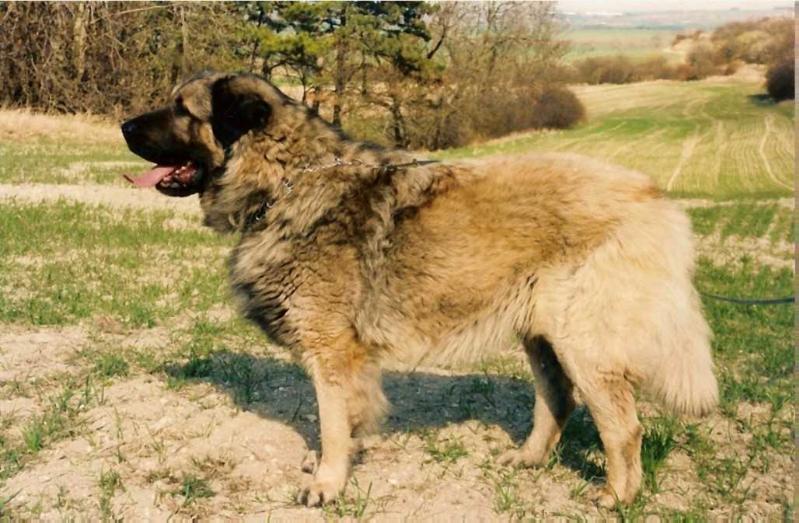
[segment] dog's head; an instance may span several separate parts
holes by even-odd
[[[185,196],[204,192],[215,177],[225,171],[226,150],[248,133],[268,128],[282,107],[289,103],[288,98],[272,85],[255,75],[238,74],[205,73],[191,79],[174,89],[167,106],[138,116],[123,123],[121,129],[130,150],[139,156],[156,164],[151,170],[130,181],[139,186],[154,186],[163,193],[172,196]]]

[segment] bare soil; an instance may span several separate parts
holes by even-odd
[[[381,433],[364,439],[344,503],[323,510],[304,508],[293,501],[299,487],[311,478],[300,469],[309,449],[319,450],[316,406],[309,380],[289,370],[290,364],[277,349],[269,348],[251,356],[252,371],[264,379],[251,402],[242,402],[224,382],[198,380],[178,390],[171,389],[163,375],[135,372],[113,380],[103,389],[101,400],[84,413],[79,431],[42,451],[0,490],[0,500],[14,496],[7,506],[21,515],[34,514],[46,520],[102,517],[100,475],[111,470],[119,475],[120,486],[109,499],[111,515],[128,519],[166,520],[173,518],[316,520],[346,515],[378,520],[511,519],[522,510],[528,515],[608,516],[588,501],[587,495],[601,479],[602,456],[596,451],[584,456],[572,455],[545,469],[513,471],[495,464],[495,455],[520,442],[530,428],[530,383],[501,376],[429,369],[387,372],[385,387],[394,408]],[[120,350],[169,350],[170,337],[163,328],[129,332],[123,335],[88,333],[88,326],[60,328],[13,329],[0,337],[0,363],[4,380],[24,380],[80,372],[76,351],[106,335],[119,344]],[[781,511],[780,498],[772,495],[791,488],[792,461],[788,455],[775,458],[769,474],[758,473],[755,466],[740,479],[748,484],[748,497],[739,507],[713,511],[720,517],[740,510],[752,516],[773,516]],[[660,475],[660,492],[649,502],[668,510],[687,510],[696,502],[691,493],[703,490],[689,454],[679,449],[671,453]],[[728,419],[716,414],[702,423],[714,448],[732,456],[743,451],[751,435]],[[27,398],[7,394],[0,407],[4,415],[12,411],[22,420],[38,409],[45,394],[39,389],[41,397]],[[191,500],[184,496],[183,482],[187,475],[204,479],[214,495]],[[456,459],[441,459],[434,447],[455,443],[463,450]],[[750,420],[765,419],[769,413],[760,406],[741,405]],[[642,402],[642,415],[655,415],[652,405]],[[574,415],[588,427],[588,415],[581,409]],[[486,396],[473,394],[477,383],[490,391]],[[366,500],[362,513],[357,512],[358,500]],[[503,507],[503,492],[512,499]],[[596,478],[584,471],[597,470]]]

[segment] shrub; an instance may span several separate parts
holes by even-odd
[[[535,127],[564,129],[568,128],[585,119],[585,109],[583,105],[573,92],[563,87],[551,87],[543,91],[534,104],[535,122]]]
[[[766,87],[769,95],[776,101],[794,99],[795,95],[795,89],[794,76],[795,68],[793,59],[789,59],[773,64],[768,70],[766,76]]]
[[[673,79],[677,77],[676,68],[668,63],[664,56],[653,56],[635,65],[635,76],[637,81],[647,80],[668,79]]]
[[[686,58],[686,62],[689,67],[684,69],[685,75],[684,80],[697,80],[717,73],[719,69],[716,63],[714,50],[709,44],[697,44],[691,49]]]
[[[582,60],[575,65],[578,78],[582,81],[589,84],[600,84],[604,83],[621,84],[627,83],[635,81],[634,68],[633,64],[627,57],[619,55],[611,57],[593,57]]]

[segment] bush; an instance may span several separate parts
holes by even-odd
[[[535,126],[542,128],[554,128],[561,129],[568,128],[585,119],[585,109],[583,105],[573,92],[563,87],[552,87],[544,90],[534,104]]]
[[[635,73],[636,81],[664,79],[673,79],[677,78],[676,68],[668,63],[664,56],[653,56],[635,65]]]
[[[795,95],[795,79],[794,74],[795,70],[793,58],[776,63],[769,68],[766,75],[766,87],[769,95],[776,101],[794,99]]]
[[[686,58],[686,62],[690,69],[684,69],[687,71],[686,80],[694,80],[701,79],[719,72],[719,68],[716,62],[716,54],[710,45],[703,43],[699,43],[694,46],[688,54]]]
[[[605,83],[620,84],[629,83],[635,81],[634,68],[633,64],[627,57],[619,55],[614,57],[595,57],[587,58],[575,64],[578,78],[582,81],[589,84],[600,84]]]
[[[585,110],[581,101],[570,91],[559,83],[542,87],[529,85],[508,91],[487,87],[480,90],[470,91],[467,95],[446,101],[436,97],[429,99],[424,103],[408,104],[404,113],[408,140],[410,149],[422,148],[432,150],[463,146],[473,142],[494,138],[521,131],[544,128],[556,128],[561,129],[571,127],[585,118]]]

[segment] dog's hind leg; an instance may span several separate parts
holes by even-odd
[[[573,386],[557,359],[550,343],[542,337],[529,337],[524,340],[525,350],[528,356],[535,380],[535,397],[533,427],[531,434],[520,448],[508,451],[499,457],[500,464],[518,466],[536,466],[545,464],[551,451],[559,441],[563,427],[575,406],[572,390]]]
[[[641,481],[641,460],[640,456],[643,431],[637,417],[632,385],[623,375],[597,372],[576,384],[598,428],[606,456],[607,485],[600,491],[596,498],[598,504],[607,508],[615,507],[616,501],[627,504],[633,501],[639,489]]]

